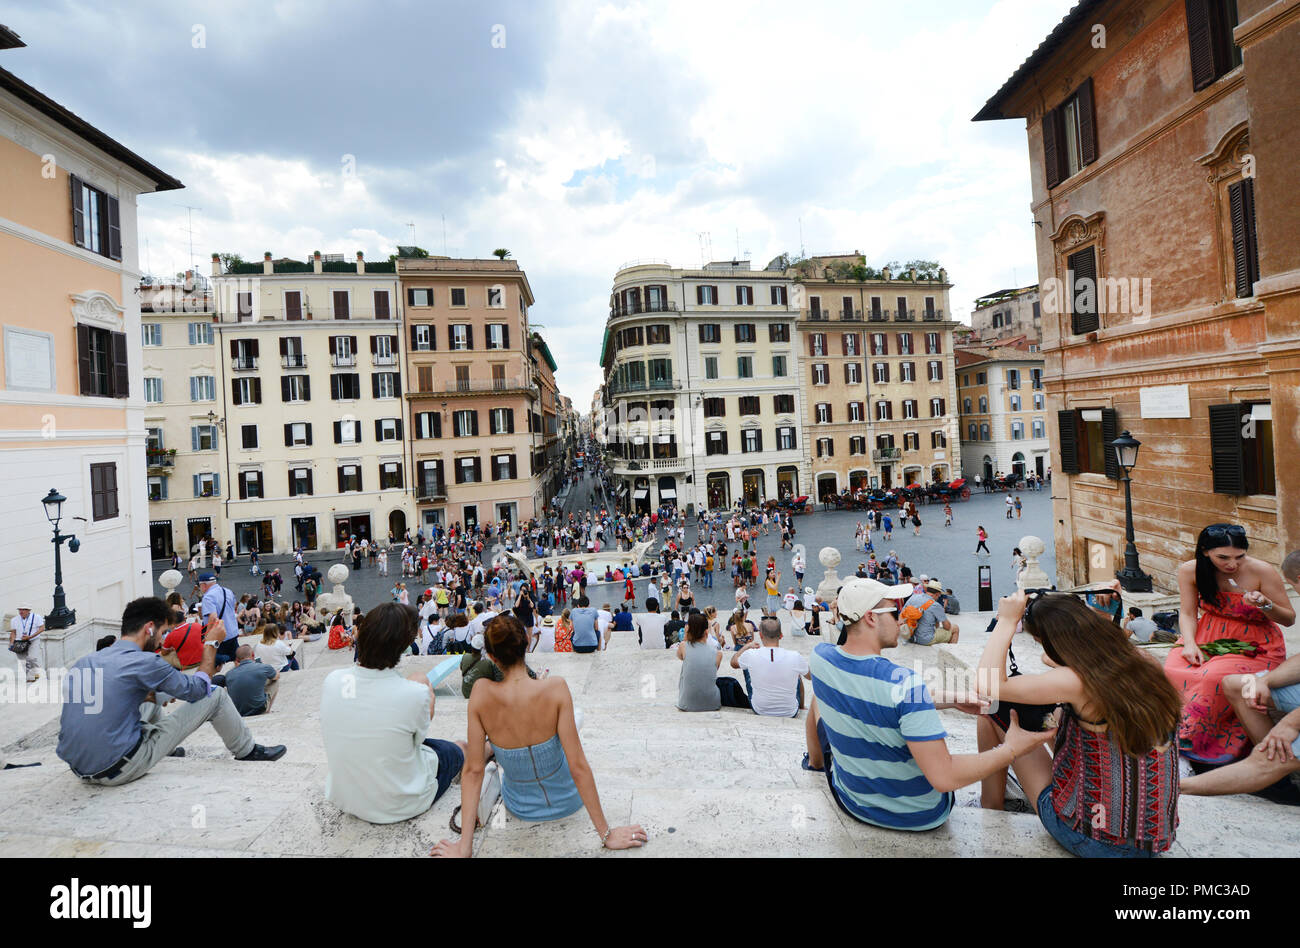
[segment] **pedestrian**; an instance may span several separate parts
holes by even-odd
[[[1017,495],[1014,502],[1014,506],[1016,515],[1016,519],[1021,519],[1022,511],[1022,502],[1021,497]]]
[[[914,536],[919,537],[922,524],[917,506],[913,503],[912,508],[912,516],[911,518],[914,529]]]
[[[1013,512],[1016,506],[1015,502],[1009,492],[1005,500],[1006,510],[1006,519],[1010,520],[1013,519]]]
[[[26,681],[30,683],[40,677],[39,650],[31,647],[37,644],[34,640],[45,628],[45,619],[41,614],[34,612],[29,604],[20,604],[18,608],[18,613],[11,621],[11,627],[9,635],[9,648],[16,656],[20,665],[25,671]]]
[[[978,556],[981,549],[984,551],[985,555],[991,555],[986,543],[987,537],[987,533],[984,527],[980,525],[977,532],[978,540],[976,551],[972,554]]]
[[[882,528],[885,541],[888,542],[891,540],[893,525],[892,518],[887,512],[882,515]]]

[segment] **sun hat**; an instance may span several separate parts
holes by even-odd
[[[549,627],[554,626],[555,622],[554,616],[547,615],[543,620],[543,625]]]
[[[849,622],[856,622],[869,612],[891,610],[878,610],[878,606],[885,600],[901,600],[911,597],[914,587],[910,584],[889,586],[872,579],[853,577],[844,583],[835,599],[839,615]]]
[[[942,593],[946,590],[937,579],[931,579],[926,582],[925,587],[926,590],[931,592]]]

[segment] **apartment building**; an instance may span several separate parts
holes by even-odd
[[[686,509],[725,508],[742,500],[749,505],[806,492],[808,478],[799,428],[802,410],[796,376],[797,352],[794,327],[798,312],[791,299],[791,282],[783,268],[752,271],[749,261],[721,261],[694,270],[674,268],[666,262],[638,263],[622,267],[615,276],[601,357],[604,379],[600,426],[609,453],[619,504],[643,512],[667,502]]]
[[[200,501],[218,497],[222,511],[217,540],[232,539],[238,552],[334,549],[353,537],[376,540],[405,534],[413,515],[404,437],[402,296],[393,262],[367,263],[359,252],[354,263],[314,253],[309,261],[273,260],[268,251],[261,264],[239,264],[227,273],[213,254],[214,350],[218,370],[213,393],[210,439],[176,447],[206,452],[219,445],[212,458],[220,467],[178,487]]]
[[[1047,428],[1046,395],[1043,380],[1043,361],[1041,355],[1030,351],[1030,344],[1024,336],[997,345],[958,347],[955,356],[955,368],[958,378],[959,419],[961,435],[961,455],[966,465],[962,475],[972,480],[977,474],[987,480],[997,472],[1045,476],[1050,463],[1050,444]]]
[[[534,299],[526,274],[515,260],[401,256],[396,268],[407,317],[407,369],[412,385],[406,395],[418,520],[424,526],[459,523],[467,528],[492,522],[518,524],[540,514],[546,504],[546,450],[533,340],[527,316]],[[542,362],[552,374],[555,367],[543,345]]]
[[[1158,589],[1173,590],[1177,565],[1191,557],[1196,533],[1207,524],[1230,521],[1246,527],[1253,554],[1274,564],[1300,545],[1300,469],[1275,462],[1275,450],[1292,449],[1300,421],[1300,189],[1300,125],[1294,118],[1295,90],[1300,87],[1300,21],[1290,0],[1088,0],[1078,3],[974,119],[1015,119],[1026,124],[1043,319],[1044,380],[1051,413],[1058,581],[1065,585],[1113,578],[1125,547],[1125,493],[1111,440],[1127,429],[1142,445],[1131,483],[1137,553]],[[1107,42],[1096,43],[1098,23],[1107,27]]]
[[[792,270],[802,298],[797,326],[800,363],[797,379],[803,405],[804,442],[818,499],[850,489],[897,486],[952,479],[961,468],[953,364],[953,331],[959,324],[951,319],[948,300],[951,287],[944,269],[930,274],[867,271],[860,255],[810,258]],[[855,267],[862,279],[846,275]]]
[[[180,182],[5,69],[0,69],[0,334],[0,479],[0,511],[5,527],[4,567],[0,571],[0,602],[6,629],[13,609],[25,600],[46,618],[46,633],[41,637],[42,663],[64,665],[91,651],[97,636],[118,631],[124,604],[152,591],[146,509],[145,391],[142,382],[140,310],[135,290],[138,280],[137,200],[145,194],[182,188]],[[62,533],[76,535],[81,548],[62,547],[62,582],[69,613],[53,613],[54,557],[52,519],[57,516]],[[25,44],[10,30],[0,27],[0,52],[7,60]],[[63,500],[57,509],[42,502],[54,489]]]
[[[1029,345],[1040,346],[1042,337],[1042,320],[1041,303],[1038,285],[1014,289],[1004,289],[980,298],[975,302],[971,317],[971,343],[989,344],[1025,336]]]
[[[538,332],[532,332],[530,360],[537,387],[537,399],[533,413],[532,430],[540,435],[540,446],[533,451],[532,468],[541,480],[542,506],[548,507],[560,488],[566,461],[561,424],[563,408],[555,376],[556,363],[543,337]]]

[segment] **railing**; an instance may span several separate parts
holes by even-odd
[[[630,472],[647,470],[654,471],[668,471],[684,469],[687,459],[682,457],[675,458],[634,459],[630,460],[615,459],[614,466]]]
[[[903,452],[901,448],[886,448],[884,449],[874,449],[872,453],[872,458],[874,462],[878,462],[892,460],[902,460]]]
[[[879,311],[872,310],[869,315],[870,321],[886,321],[891,318],[893,311],[888,309],[883,309]]]
[[[417,502],[428,502],[436,500],[445,500],[447,496],[445,486],[442,482],[434,480],[421,483],[417,490]]]
[[[255,371],[257,368],[258,359],[255,357],[234,357],[232,367],[234,371]]]
[[[289,369],[299,369],[306,368],[307,364],[305,355],[299,354],[295,355],[286,355],[281,358],[281,362],[282,368]]]
[[[328,303],[315,310],[306,304],[298,310],[259,308],[254,314],[234,312],[222,313],[222,321],[252,322],[269,321],[299,321],[314,320],[314,313],[319,311],[321,320],[339,319],[350,320],[366,319],[389,320],[394,319],[392,306],[386,313],[377,313],[374,308],[352,307],[346,315],[333,316]]]
[[[458,379],[449,383],[445,383],[438,391],[445,393],[458,393],[504,391],[526,389],[530,386],[527,381],[521,378],[494,378],[490,379]]]
[[[397,356],[392,354],[385,355],[381,354],[376,354],[373,359],[374,366],[393,366],[397,364]]]
[[[629,305],[620,305],[611,307],[610,314],[611,318],[635,315],[658,313],[668,313],[677,312],[678,308],[676,302],[665,300],[640,302]]]
[[[809,311],[808,319],[812,321],[828,321],[830,317],[828,311],[819,310]]]
[[[927,310],[929,309],[923,311],[923,319],[926,321],[942,321],[943,317],[943,309]]]
[[[331,356],[332,367],[355,367],[357,363],[355,354],[342,355],[338,354]]]
[[[165,450],[147,450],[147,467],[173,467],[175,455]]]
[[[914,321],[916,317],[916,311],[914,308],[909,310],[897,310],[896,317],[897,321]]]
[[[863,318],[863,311],[859,310],[839,310],[839,318],[843,321],[861,321]]]

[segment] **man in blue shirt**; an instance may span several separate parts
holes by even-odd
[[[238,645],[239,628],[236,614],[237,598],[231,591],[217,582],[215,573],[209,570],[204,570],[198,574],[199,587],[202,595],[201,606],[201,614],[204,622],[208,623],[213,615],[219,617],[226,633],[217,650],[216,665],[219,669],[225,662],[233,662]]]
[[[172,624],[172,615],[164,602],[152,596],[130,601],[123,614],[120,639],[112,645],[78,660],[68,672],[56,754],[87,782],[114,787],[140,778],[165,756],[184,756],[179,743],[204,723],[209,721],[235,758],[248,761],[278,760],[287,750],[282,745],[267,748],[255,743],[226,691],[210,684],[215,670],[215,652],[225,635],[215,614],[204,632],[204,658],[192,676],[177,671],[155,653]],[[165,693],[186,703],[165,715],[155,701],[156,693]]]
[[[936,705],[919,675],[884,658],[881,651],[898,645],[899,601],[911,593],[911,585],[889,587],[870,579],[851,578],[842,586],[832,607],[844,624],[844,645],[818,644],[809,660],[815,697],[806,720],[806,769],[826,771],[832,797],[847,814],[861,822],[892,829],[924,832],[946,822],[954,802],[953,791],[1007,767],[1018,757],[1056,736],[1055,731],[1025,732],[1014,719],[1002,745],[977,755],[949,755],[937,708],[950,706],[975,715],[987,709],[987,703],[968,695]]]
[[[572,629],[572,642],[575,653],[588,653],[596,651],[600,643],[599,636],[596,629],[597,610],[591,607],[587,597],[583,596],[576,600],[576,606],[571,613]]]

